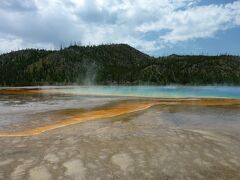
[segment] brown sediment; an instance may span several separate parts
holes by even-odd
[[[109,118],[118,116],[147,109],[153,106],[158,105],[201,105],[205,106],[228,105],[240,105],[240,100],[232,99],[200,99],[198,100],[161,100],[153,101],[155,100],[149,101],[132,101],[125,103],[127,102],[118,103],[120,104],[107,108],[103,108],[98,110],[94,110],[89,112],[83,112],[78,114],[71,118],[66,119],[60,122],[50,125],[48,125],[18,132],[14,132],[8,133],[9,132],[1,133],[0,132],[0,137],[12,137],[31,136],[40,134],[48,131],[67,126],[83,122],[104,118]]]
[[[13,95],[17,94],[15,95],[22,94],[37,94],[44,93],[44,92],[43,90],[35,89],[0,89],[0,94],[6,94]]]
[[[19,132],[7,133],[0,133],[0,137],[10,137],[27,136],[31,136],[40,134],[44,132],[63,127],[83,122],[102,118],[108,118],[117,116],[122,115],[128,113],[134,112],[149,108],[153,105],[153,103],[145,102],[141,103],[133,103],[121,104],[112,108],[96,110],[79,114],[71,118],[67,119],[64,120],[55,124],[45,126],[32,129]]]

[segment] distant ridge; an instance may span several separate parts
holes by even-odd
[[[137,50],[126,44],[113,44],[109,45],[89,46],[72,46],[59,50],[52,51],[32,49],[17,51],[0,55],[0,86],[16,86],[39,85],[68,85],[72,84],[87,85],[164,85],[175,84],[188,85],[240,85],[240,57],[228,55],[212,56],[207,56],[201,55],[197,56],[188,55],[186,56],[173,54],[169,56],[156,58],[152,57]]]

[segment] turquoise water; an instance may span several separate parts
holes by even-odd
[[[89,95],[112,96],[120,96],[141,97],[165,98],[223,98],[236,99],[240,99],[240,87],[217,86],[160,86],[72,86],[70,87],[63,87],[56,90],[61,93],[71,94],[84,95]]]

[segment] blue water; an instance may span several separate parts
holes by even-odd
[[[57,91],[63,93],[69,94],[88,95],[113,96],[119,96],[142,97],[165,98],[223,98],[236,99],[240,99],[240,87],[217,86],[72,86],[59,88],[58,87]]]

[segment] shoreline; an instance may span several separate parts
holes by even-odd
[[[32,87],[23,87],[15,88],[17,87],[11,88],[12,87],[4,88],[0,89],[0,95],[21,95],[19,94],[26,95],[36,95],[34,94],[43,95],[70,95],[74,96],[75,95],[79,96],[96,97],[117,97],[128,98],[148,100],[148,99],[153,100],[171,100],[175,101],[180,100],[240,100],[240,98],[225,97],[219,96],[191,96],[182,96],[178,95],[174,96],[154,96],[137,95],[131,94],[126,95],[118,94],[114,94],[108,93],[110,94],[98,93],[85,93],[71,92],[67,92],[61,91],[61,86],[53,86],[50,88],[47,86],[42,86],[45,88],[41,88],[37,85],[36,88]],[[70,88],[75,86],[65,86]],[[90,86],[85,86],[88,87]]]

